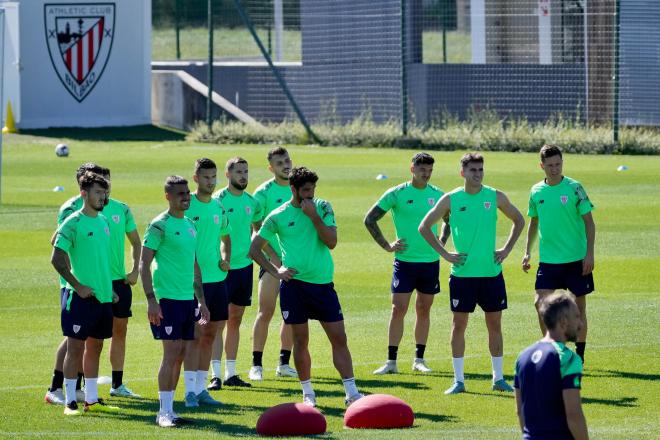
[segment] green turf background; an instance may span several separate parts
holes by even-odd
[[[119,129],[78,132],[64,131],[37,132],[33,135],[11,135],[4,137],[0,247],[0,437],[124,438],[253,436],[258,414],[272,405],[301,399],[297,381],[273,377],[280,343],[277,334],[280,319],[274,319],[264,358],[266,380],[249,390],[224,390],[216,394],[225,404],[220,410],[184,410],[181,388],[177,395],[176,411],[199,421],[194,427],[166,432],[153,424],[157,403],[156,375],[161,348],[151,337],[141,288],[134,289],[134,316],[129,325],[125,379],[130,388],[146,397],[142,400],[109,399],[124,409],[122,415],[64,418],[61,407],[46,406],[41,399],[50,381],[55,349],[60,340],[57,278],[49,262],[51,236],[58,206],[75,193],[74,170],[84,161],[95,161],[112,169],[112,196],[132,206],[141,236],[148,221],[166,208],[161,186],[167,174],[191,175],[194,159],[206,155],[221,165],[229,158],[240,154],[250,162],[250,191],[269,176],[265,156],[270,146],[215,146],[190,144],[176,134],[152,130],[138,133]],[[490,363],[482,312],[474,313],[467,334],[466,369],[468,394],[448,397],[441,394],[452,382],[446,264],[441,265],[441,293],[436,300],[426,358],[434,373],[424,376],[409,372],[414,348],[411,314],[406,321],[406,331],[399,352],[400,375],[384,377],[370,375],[386,358],[391,257],[374,244],[362,223],[363,215],[386,189],[407,179],[411,151],[388,149],[289,147],[295,164],[308,166],[320,174],[316,195],[332,201],[339,227],[339,244],[333,252],[336,268],[335,284],[342,302],[358,385],[364,392],[395,394],[411,404],[417,416],[414,429],[403,431],[355,431],[342,429],[343,389],[330,360],[330,347],[317,323],[312,324],[311,344],[314,383],[320,408],[328,419],[328,438],[519,438],[513,396],[490,392]],[[583,393],[584,408],[592,438],[658,438],[660,434],[660,314],[658,308],[658,289],[660,225],[660,157],[565,156],[564,173],[581,181],[598,209],[594,213],[597,228],[595,294],[589,297],[589,339]],[[520,271],[524,236],[504,265],[510,308],[504,313],[505,372],[511,374],[516,354],[539,337],[532,301],[534,275]],[[502,189],[525,214],[529,187],[543,177],[535,154],[485,153],[485,184]],[[457,164],[462,152],[435,152],[434,183],[447,191],[461,184]],[[237,368],[246,377],[251,357],[250,335],[256,309],[252,306],[245,314]],[[57,158],[52,151],[64,135],[72,153],[69,158]],[[502,220],[497,231],[502,244],[511,224]],[[104,351],[101,375],[110,375],[109,361]],[[389,217],[381,222],[386,236],[393,237]],[[615,171],[622,163],[630,167],[626,172]],[[108,386],[100,386],[100,395],[107,397]],[[374,179],[380,173],[390,176],[386,181]],[[57,185],[64,186],[65,192],[52,192]],[[104,138],[133,140],[104,142]]]

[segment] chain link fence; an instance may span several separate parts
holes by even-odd
[[[486,111],[502,119],[525,119],[533,123],[562,118],[581,124],[611,124],[615,138],[619,125],[660,126],[660,58],[656,49],[660,46],[660,2],[647,0],[370,0],[216,0],[211,2],[213,23],[214,90],[259,121],[276,122],[296,117],[296,107],[312,123],[341,124],[365,117],[377,122],[398,122],[404,135],[409,124],[431,125],[448,116],[464,119]],[[206,83],[205,73],[199,62],[208,58],[208,0],[153,0],[153,58],[161,68],[183,68]],[[250,19],[255,34],[276,66],[270,68],[240,13],[241,7]],[[274,76],[274,68],[280,73],[294,100],[289,99]]]

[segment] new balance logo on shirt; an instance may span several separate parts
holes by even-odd
[[[407,200],[407,204],[413,204],[414,202],[414,200],[410,199],[411,200]]]
[[[289,222],[288,226],[291,227],[293,227],[295,224],[295,222]]]
[[[460,208],[459,211],[462,212],[466,211],[467,207],[464,206]]]
[[[93,236],[93,232],[91,231],[89,232],[88,233],[87,235],[90,237]]]

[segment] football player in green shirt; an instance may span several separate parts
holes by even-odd
[[[314,319],[319,321],[331,344],[334,364],[341,376],[345,390],[347,406],[362,397],[355,384],[351,355],[347,343],[342,310],[333,284],[334,266],[330,250],[335,248],[337,243],[337,231],[333,209],[328,202],[314,197],[318,175],[305,167],[292,168],[289,178],[292,194],[291,199],[268,215],[250,247],[250,255],[262,268],[281,281],[280,290],[280,306],[284,321],[292,326],[294,342],[293,351],[294,360],[303,391],[303,403],[312,407],[317,404],[311,382],[311,359],[308,347],[309,339],[308,319]],[[282,263],[278,268],[262,254],[263,249],[273,238],[277,239],[282,250]]]
[[[464,179],[464,186],[445,194],[421,222],[419,231],[440,256],[452,264],[449,286],[450,290],[450,307],[453,313],[451,340],[454,374],[454,383],[444,394],[454,394],[465,392],[464,373],[465,332],[469,317],[478,303],[484,312],[488,332],[493,374],[492,390],[512,392],[513,388],[503,378],[503,340],[501,328],[502,310],[507,308],[506,290],[501,265],[510,253],[524,227],[524,217],[503,192],[483,185],[484,159],[479,153],[467,153],[461,159],[461,175]],[[432,230],[432,226],[448,215],[455,252],[448,252]],[[513,222],[509,236],[502,248],[496,248],[496,227],[498,210]]]
[[[419,223],[445,192],[429,183],[433,170],[434,158],[427,153],[418,153],[412,158],[410,169],[412,176],[411,180],[389,189],[367,213],[364,222],[365,226],[376,242],[386,251],[395,253],[394,268],[391,285],[392,307],[388,331],[388,361],[373,373],[378,375],[398,372],[396,363],[398,347],[404,333],[404,320],[413,291],[417,290],[415,332],[416,351],[412,366],[413,371],[427,373],[432,371],[426,364],[424,356],[430,325],[430,312],[434,297],[440,291],[439,278],[439,256],[418,232]],[[391,209],[397,238],[392,244],[384,237],[377,223]],[[446,243],[449,230],[443,226],[441,242]],[[437,226],[433,224],[433,231],[437,236]]]
[[[109,186],[107,181],[99,175],[87,172],[81,177],[80,184],[83,207],[69,216],[58,229],[55,239],[51,261],[53,266],[67,283],[62,299],[61,323],[63,333],[67,338],[67,349],[64,361],[65,415],[77,415],[81,413],[76,401],[76,385],[78,369],[81,357],[84,357],[83,367],[86,379],[84,411],[115,411],[119,409],[107,405],[98,396],[98,377],[99,361],[104,339],[112,338],[113,320],[112,308],[113,296],[110,262],[110,231],[108,221],[101,213],[105,205]]]
[[[249,379],[254,380],[263,380],[262,356],[268,334],[268,328],[274,313],[279,292],[279,280],[260,268],[258,290],[258,309],[253,328],[253,365],[249,372]],[[291,192],[288,177],[292,164],[288,151],[282,147],[277,147],[270,150],[267,157],[269,164],[268,168],[274,177],[261,184],[254,192],[254,196],[261,205],[262,209],[262,220],[272,211],[291,199]],[[297,377],[297,372],[289,365],[293,342],[291,327],[283,322],[280,328],[280,340],[281,344],[279,364],[276,368],[276,376]],[[279,267],[281,263],[281,251],[276,240],[269,243],[264,249],[272,263]]]
[[[190,206],[185,215],[194,222],[197,230],[197,241],[196,254],[202,277],[202,287],[210,317],[209,322],[203,326],[197,326],[195,330],[195,340],[187,342],[184,364],[185,402],[187,407],[196,407],[200,404],[218,406],[220,402],[211,397],[206,388],[206,383],[212,352],[213,342],[219,332],[220,336],[228,318],[228,300],[225,280],[230,267],[231,241],[229,233],[230,228],[225,210],[220,201],[211,197],[217,182],[217,166],[211,159],[201,158],[196,161],[193,177],[198,189],[191,196]]]
[[[245,190],[248,184],[248,163],[244,158],[235,157],[227,160],[225,172],[228,182],[227,186],[214,194],[214,198],[218,199],[223,205],[227,213],[231,227],[230,235],[232,244],[230,267],[226,281],[229,303],[229,316],[227,322],[227,333],[224,341],[226,358],[223,385],[230,386],[247,387],[252,386],[240,378],[236,371],[236,360],[240,337],[240,327],[245,308],[251,305],[253,281],[253,263],[248,254],[253,231],[257,231],[261,223],[261,206],[254,197]],[[222,337],[217,337],[214,345],[213,358],[213,365],[218,366],[222,351]]]
[[[583,322],[576,343],[576,352],[583,361],[586,346],[587,326],[586,295],[594,291],[594,282],[593,277],[594,261],[595,225],[592,214],[594,207],[580,182],[563,175],[563,161],[561,149],[553,145],[545,145],[540,149],[541,167],[545,173],[545,179],[533,186],[530,195],[528,213],[530,219],[524,256],[522,262],[522,269],[526,272],[530,269],[531,249],[538,234],[540,238],[539,250],[540,256],[535,285],[536,292],[535,303],[537,310],[542,299],[557,289],[566,289],[575,295],[580,314]],[[544,335],[546,328],[539,314],[539,324]]]
[[[107,198],[105,206],[102,213],[108,220],[110,227],[111,248],[110,253],[110,266],[114,292],[119,299],[113,303],[113,334],[110,344],[109,356],[112,369],[112,385],[110,391],[110,396],[121,397],[140,397],[126,386],[123,381],[123,375],[128,318],[132,315],[131,309],[132,299],[131,286],[137,283],[141,244],[140,239],[132,213],[128,205],[111,198]],[[60,209],[58,215],[58,224],[62,224],[71,214],[82,208],[83,201],[80,195],[66,201]],[[85,163],[78,168],[76,175],[77,180],[87,171],[103,176],[110,186],[108,190],[109,197],[111,190],[110,169],[91,163]],[[131,272],[125,272],[124,255],[124,241],[127,237],[131,245],[133,265]],[[57,350],[55,371],[53,377],[54,383],[58,374],[58,367],[61,368],[66,351],[66,338]],[[59,403],[58,398],[57,384],[53,383],[45,397],[45,401],[51,403]]]
[[[147,301],[147,313],[154,339],[162,341],[163,355],[158,375],[160,409],[156,417],[156,423],[162,427],[174,427],[188,422],[180,417],[173,411],[173,402],[177,379],[174,372],[179,371],[181,363],[185,355],[186,342],[194,339],[196,321],[201,325],[206,324],[210,318],[202,288],[202,276],[196,258],[197,234],[194,222],[186,217],[185,212],[190,206],[190,192],[187,180],[180,176],[168,176],[163,189],[170,208],[152,220],[145,234],[140,264],[140,273],[143,287]],[[155,259],[154,272],[152,277],[151,264]]]
[[[64,405],[65,403],[64,393],[62,389],[64,382],[63,367],[67,344],[66,336],[59,345],[56,352],[54,368],[51,383],[44,397],[44,401],[51,404]],[[68,216],[81,209],[83,204],[83,200],[79,194],[65,201],[58,210],[57,221],[58,228]],[[101,175],[107,174],[109,170],[94,163],[89,162],[81,165],[76,171],[76,184],[80,191],[80,179],[87,171]],[[83,404],[84,400],[84,393],[81,388],[84,376],[82,362],[82,357],[78,369],[78,377],[76,385],[77,401]],[[60,275],[60,298],[65,294],[66,282]],[[57,235],[57,228],[51,238],[50,242],[53,246]],[[68,262],[68,254],[66,256]]]

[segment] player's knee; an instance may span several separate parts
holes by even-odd
[[[392,318],[395,319],[403,319],[407,313],[408,307],[407,305],[403,304],[392,303]]]
[[[257,315],[257,320],[263,322],[267,324],[268,323],[272,320],[274,313],[274,308],[264,307],[262,307],[259,311]]]

